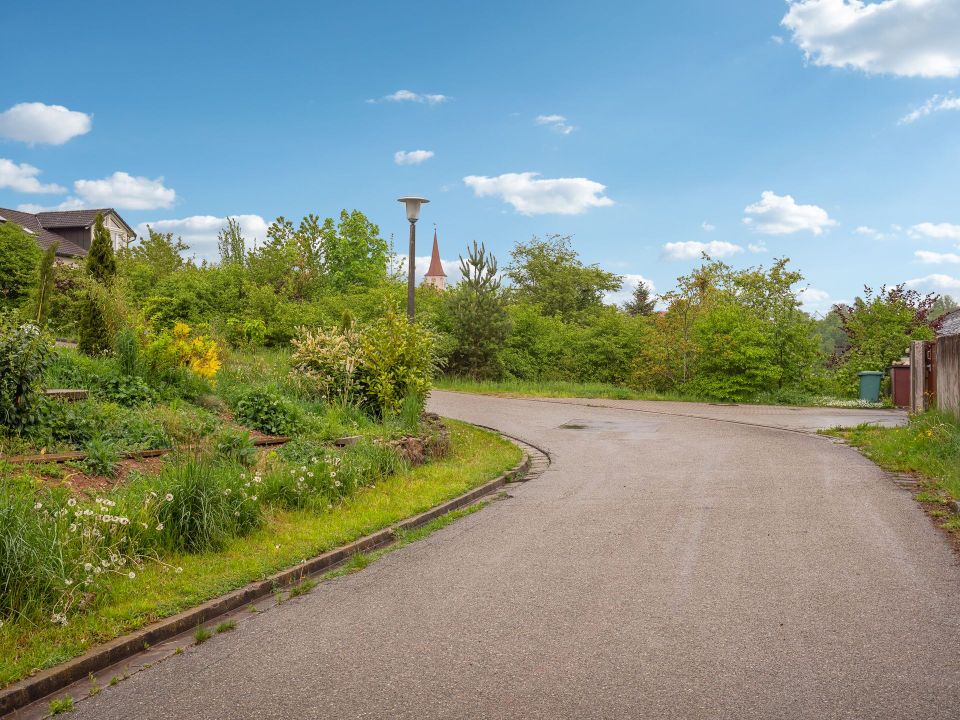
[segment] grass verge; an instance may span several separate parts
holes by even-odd
[[[68,626],[12,621],[0,626],[0,686],[4,686],[36,671],[65,661],[96,645],[225,593],[426,510],[478,486],[504,472],[521,460],[521,450],[497,435],[450,420],[452,455],[387,479],[370,488],[364,488],[327,512],[271,510],[263,526],[245,537],[232,540],[219,552],[165,556],[163,562],[184,568],[174,575],[158,565],[144,566],[136,584],[120,582],[110,585],[92,610],[72,616]]]
[[[889,471],[916,473],[922,488],[916,499],[926,504],[943,505],[943,511],[933,510],[936,516],[946,518],[942,524],[946,529],[960,531],[960,518],[949,509],[952,502],[960,499],[960,420],[950,415],[932,410],[910,418],[906,426],[891,428],[863,425],[848,429],[834,429],[823,432],[843,439],[861,450],[868,458]]]
[[[527,381],[517,380],[483,381],[448,376],[435,381],[435,389],[484,394],[523,397],[580,398],[718,403],[713,399],[677,392],[640,391],[625,387],[606,383],[581,383],[565,381]],[[807,407],[829,407],[841,409],[875,409],[892,407],[889,401],[870,403],[854,399],[809,395],[791,391],[778,393],[764,393],[743,402],[750,404],[765,405],[783,405]]]

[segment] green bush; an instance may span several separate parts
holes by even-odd
[[[246,348],[263,346],[266,336],[266,325],[261,318],[240,318],[232,317],[227,319],[226,326],[226,336],[231,345],[238,348]]]
[[[277,393],[268,389],[254,389],[241,396],[237,401],[234,408],[236,419],[244,425],[263,432],[275,435],[288,435],[295,432],[301,422],[301,417],[297,408],[285,398]]]
[[[87,455],[83,462],[83,466],[86,473],[93,476],[104,476],[111,477],[115,474],[119,459],[119,455],[114,443],[98,435],[86,443],[84,450]]]
[[[23,304],[29,297],[37,281],[37,269],[42,255],[35,238],[13,222],[1,222],[0,227],[0,307],[15,308]]]
[[[33,324],[22,324],[10,313],[0,313],[0,426],[8,432],[17,431],[37,421],[37,407],[42,394],[43,375],[52,355],[52,343],[50,338]]]
[[[218,456],[245,466],[253,465],[256,461],[257,455],[257,449],[247,431],[226,428],[218,434],[215,440],[216,450]]]

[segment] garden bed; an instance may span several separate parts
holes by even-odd
[[[86,606],[72,610],[65,624],[37,614],[8,619],[0,629],[0,686],[85,652],[90,647],[244,585],[425,510],[483,483],[519,462],[520,449],[496,435],[458,423],[451,423],[451,453],[447,458],[385,476],[334,503],[298,508],[272,504],[264,508],[263,522],[245,535],[229,538],[220,548],[196,552],[162,550],[154,560],[143,558],[132,579],[121,573],[113,574]]]

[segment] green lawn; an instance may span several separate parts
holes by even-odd
[[[452,455],[383,481],[373,487],[362,489],[333,509],[323,513],[271,510],[263,527],[245,537],[232,540],[222,552],[162,557],[165,564],[184,568],[178,575],[157,562],[143,567],[133,582],[118,577],[92,610],[72,615],[67,626],[18,620],[0,626],[0,687],[40,670],[81,654],[92,646],[225,593],[430,508],[490,480],[519,462],[521,451],[497,435],[450,420]]]

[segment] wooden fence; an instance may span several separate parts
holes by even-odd
[[[910,346],[911,376],[910,412],[919,412],[935,407],[960,416],[960,335],[954,335],[939,338],[932,342],[914,341]]]
[[[953,335],[939,338],[936,343],[936,395],[937,405],[940,409],[960,416],[960,335]]]

